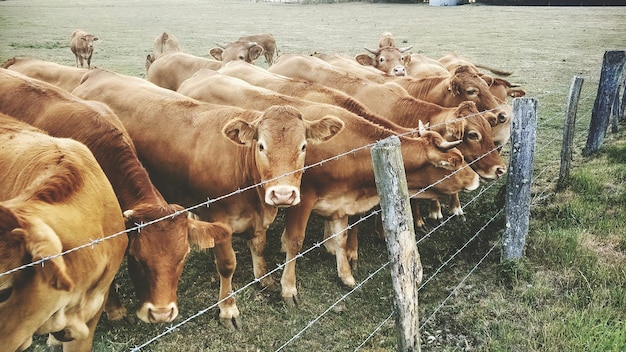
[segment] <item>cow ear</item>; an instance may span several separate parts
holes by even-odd
[[[403,61],[404,65],[406,65],[410,63],[412,58],[411,54],[406,54],[405,56],[404,54]]]
[[[311,140],[320,142],[329,140],[339,133],[344,127],[344,122],[340,119],[334,116],[329,115],[314,121],[304,121],[307,125],[306,132],[306,138]]]
[[[97,41],[100,39],[98,37],[94,37],[93,40],[93,41]]]
[[[24,238],[26,251],[29,252],[34,261],[58,255],[62,252],[62,244],[56,232],[39,218],[30,218],[30,227],[27,229],[23,228],[19,228],[12,231],[13,234]],[[63,256],[58,256],[49,259],[37,266],[41,271],[46,281],[54,288],[58,290],[69,291],[73,288],[74,283],[68,275],[66,265]]]
[[[222,55],[224,51],[223,49],[219,47],[216,47],[209,50],[209,54],[215,58],[217,60],[222,61]]]
[[[265,49],[261,46],[257,44],[255,44],[249,48],[249,58],[252,62],[253,61],[257,59],[263,54],[264,50]]]
[[[227,123],[222,130],[223,135],[228,138],[236,144],[241,145],[248,145],[256,138],[257,130],[256,125],[239,118],[235,118]]]
[[[525,95],[526,93],[524,89],[520,88],[508,88],[507,91],[508,95],[513,98],[526,96]]]
[[[201,249],[213,248],[216,242],[218,243],[230,239],[232,235],[232,229],[228,226],[219,222],[208,222],[195,219],[191,217],[187,217],[188,225],[189,243],[196,245]]]
[[[496,84],[496,79],[493,77],[487,74],[481,74],[480,76],[487,84],[490,88],[495,82]]]
[[[359,54],[355,56],[355,60],[362,65],[367,66],[374,66],[375,63],[373,58],[366,54]]]

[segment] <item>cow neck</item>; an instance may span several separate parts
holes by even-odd
[[[451,77],[445,76],[431,76],[417,79],[409,78],[403,81],[402,85],[407,91],[410,95],[419,99],[423,99],[427,97],[437,91],[442,91],[440,88],[442,84],[447,88],[443,91],[447,92],[448,83]]]
[[[397,124],[406,128],[417,128],[420,120],[425,123],[431,122],[431,118],[446,111],[446,108],[444,108],[439,105],[424,101],[420,99],[409,97],[403,97],[394,104],[395,112],[397,112],[389,115],[392,121]]]

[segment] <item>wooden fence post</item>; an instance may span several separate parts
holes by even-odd
[[[603,143],[609,123],[610,115],[613,104],[626,58],[626,51],[606,51],[604,56],[599,85],[592,113],[587,142],[583,152],[583,156],[588,156],[599,150]]]
[[[529,224],[532,176],[535,144],[536,138],[537,112],[537,100],[532,98],[514,98],[513,103],[513,111],[511,131],[511,150],[507,181],[505,207],[506,227],[502,239],[502,260],[515,259],[521,259]]]
[[[561,162],[558,182],[557,183],[557,190],[560,190],[566,187],[569,181],[570,171],[570,167],[572,159],[572,148],[574,136],[577,110],[579,100],[583,82],[583,78],[579,76],[575,76],[573,79],[572,84],[570,88],[566,113],[566,117],[564,125],[563,138],[561,154]]]
[[[422,279],[422,267],[417,247],[403,161],[400,149],[400,141],[398,137],[393,136],[378,142],[371,150],[374,172],[382,213],[382,220],[391,267],[392,282],[395,296],[394,303],[396,310],[396,320],[398,351],[405,352],[421,351],[419,330],[418,289]]]

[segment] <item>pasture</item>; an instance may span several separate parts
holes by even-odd
[[[156,36],[165,31],[178,37],[183,51],[206,58],[210,48],[248,34],[271,32],[277,40],[279,54],[324,52],[354,55],[376,47],[381,32],[393,32],[398,46],[414,45],[411,51],[436,59],[453,51],[473,61],[515,72],[507,79],[522,86],[538,103],[538,136],[535,163],[531,225],[523,266],[506,268],[500,267],[498,242],[505,223],[501,213],[505,180],[499,180],[478,197],[478,190],[462,196],[467,222],[451,220],[418,244],[426,278],[436,272],[437,276],[420,291],[420,316],[424,321],[437,311],[420,331],[425,351],[527,351],[624,350],[626,346],[626,295],[623,289],[626,278],[626,145],[623,131],[607,136],[605,151],[589,158],[581,157],[605,50],[626,50],[626,7],[501,7],[476,4],[442,8],[419,4],[355,3],[304,5],[229,0],[125,1],[0,1],[0,62],[20,55],[72,66],[75,60],[69,46],[71,32],[80,27],[98,37],[91,65],[133,76],[145,77],[145,59]],[[298,260],[298,288],[303,300],[300,306],[291,309],[280,301],[280,293],[261,290],[253,284],[252,263],[245,241],[237,237],[234,242],[238,263],[234,278],[235,289],[243,289],[236,296],[244,328],[232,332],[219,325],[216,308],[209,309],[216,301],[219,283],[212,252],[191,252],[179,285],[179,317],[171,324],[146,324],[137,320],[109,322],[103,315],[94,338],[94,351],[126,351],[145,344],[144,351],[353,351],[363,342],[362,351],[395,351],[394,319],[386,320],[394,308],[388,268],[379,270],[387,261],[386,245],[373,234],[371,220],[361,225],[357,281],[370,279],[344,299],[348,291],[337,277],[334,257],[318,247]],[[564,111],[571,80],[576,75],[585,79],[578,114],[572,186],[560,194],[553,191],[558,173]],[[285,260],[280,252],[281,214],[269,230],[266,257],[271,269]],[[125,267],[118,273],[122,300],[132,313],[135,295]],[[320,219],[311,218],[304,247],[308,250],[323,238]],[[45,351],[45,337],[39,336],[28,351]],[[167,329],[188,319],[186,323],[171,330]],[[263,57],[256,64],[266,67]],[[280,269],[272,277],[280,279]]]

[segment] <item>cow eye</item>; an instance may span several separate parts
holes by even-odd
[[[380,63],[382,63],[386,60],[385,59],[384,57],[380,57],[379,60]]]
[[[10,288],[7,288],[0,290],[0,303],[1,303],[9,299],[13,290],[13,287],[8,287]]]
[[[469,95],[475,95],[479,92],[477,91],[479,90],[471,88],[466,90],[468,96]]]
[[[265,151],[265,147],[263,143],[259,142],[257,145],[258,149],[258,151],[262,153],[263,152]]]
[[[308,144],[304,143],[303,144],[301,147],[301,152],[305,152],[306,150],[307,145]]]
[[[238,59],[240,60],[244,60],[246,59],[242,56],[239,56]]]
[[[479,133],[475,131],[470,131],[467,135],[468,138],[472,140],[479,140],[480,138],[480,133]]]

